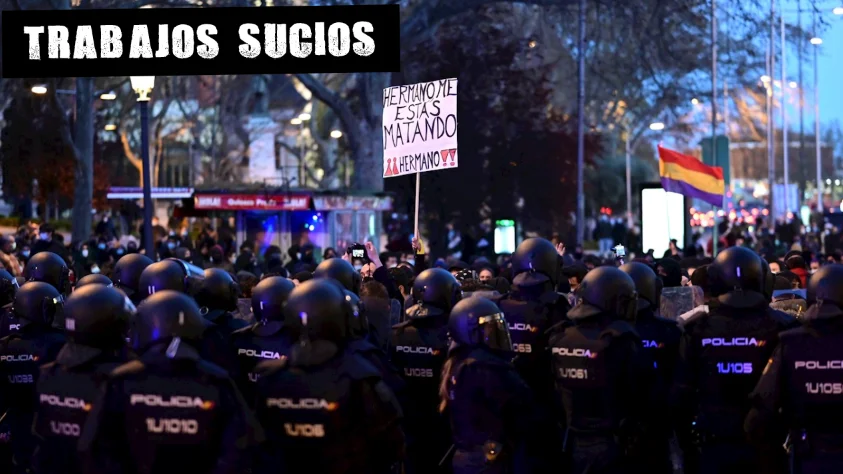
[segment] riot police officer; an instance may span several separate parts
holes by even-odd
[[[141,300],[159,291],[166,290],[177,291],[192,296],[201,290],[204,271],[184,261],[172,258],[149,264],[140,275],[138,286]]]
[[[455,452],[452,463],[454,474],[535,472],[528,453],[530,443],[528,442],[537,422],[532,392],[511,365],[512,344],[504,315],[492,300],[476,296],[460,300],[451,312],[448,325],[451,342],[448,359],[443,369],[440,393],[440,411],[449,415]]]
[[[668,392],[671,387],[679,352],[679,344],[682,332],[674,321],[655,316],[660,304],[662,284],[661,280],[648,265],[638,262],[629,262],[618,268],[633,279],[638,296],[636,312],[632,314],[633,318],[630,322],[642,340],[643,353],[655,370],[652,382],[661,388],[655,390],[656,396],[649,400],[649,414],[642,441],[648,446],[642,450],[643,457],[630,461],[643,471],[653,473],[672,473],[672,467],[669,461],[669,439],[672,435],[672,429],[669,413],[665,408],[668,402]]]
[[[154,262],[151,259],[143,254],[135,253],[130,253],[120,258],[116,263],[112,272],[112,278],[115,286],[127,294],[136,305],[146,296],[146,292],[139,292],[141,275],[146,268]]]
[[[417,276],[413,288],[413,297],[417,304],[407,310],[407,320],[393,327],[390,349],[391,359],[406,383],[406,397],[402,400],[405,416],[405,426],[407,433],[407,470],[408,474],[442,472],[439,461],[448,453],[450,436],[447,421],[438,412],[438,388],[443,365],[447,357],[448,340],[447,335],[447,322],[451,310],[461,297],[460,285],[451,273],[439,268],[432,268],[424,271]]]
[[[237,310],[237,303],[240,293],[239,286],[227,271],[217,268],[209,268],[204,271],[204,278],[194,297],[204,317],[215,324],[226,339],[230,338],[231,333],[248,325],[246,321],[234,318],[231,312]]]
[[[775,472],[784,465],[782,449],[774,447],[764,451],[757,450],[746,442],[743,427],[743,421],[750,407],[748,396],[755,386],[767,361],[778,343],[778,333],[795,325],[795,319],[768,311],[768,302],[764,294],[765,282],[764,270],[760,257],[749,249],[732,246],[720,253],[708,269],[711,295],[719,302],[708,314],[685,324],[685,333],[680,345],[680,356],[676,382],[678,396],[680,421],[694,430],[685,437],[695,440],[699,451],[699,466],[700,473],[747,472]]]
[[[626,472],[629,460],[640,447],[637,443],[647,411],[647,401],[655,388],[650,385],[653,370],[642,353],[643,349],[639,337],[628,321],[633,318],[637,307],[637,295],[632,277],[614,267],[598,267],[588,273],[577,290],[577,305],[567,313],[573,324],[559,323],[550,329],[549,346],[551,350],[554,376],[558,400],[563,410],[568,431],[565,437],[565,448],[571,454],[571,473],[613,473]]]
[[[382,381],[377,370],[359,357],[344,350],[350,334],[349,321],[351,311],[340,285],[326,279],[314,279],[301,284],[291,292],[285,308],[285,324],[298,342],[292,349],[289,359],[263,362],[259,368],[263,371],[258,382],[257,417],[264,422],[268,437],[254,470],[256,474],[284,472],[317,472],[326,474],[382,472],[401,459],[403,447],[403,436],[399,427],[401,411],[394,396]]]
[[[12,305],[16,293],[19,287],[18,283],[15,277],[5,270],[0,269],[0,339],[20,329],[20,324],[12,310]]]
[[[39,440],[33,464],[33,471],[38,474],[82,473],[81,465],[77,455],[77,444],[86,420],[104,382],[111,371],[128,360],[128,353],[125,338],[131,319],[136,311],[133,303],[119,290],[100,284],[89,284],[75,290],[64,304],[65,325],[68,341],[58,354],[56,361],[42,366],[37,385],[37,411],[34,426],[34,432]]]
[[[69,277],[69,270],[63,258],[53,252],[40,252],[32,256],[25,266],[23,276],[26,281],[37,281],[46,283],[51,285],[55,288],[63,295],[68,295],[71,289]]]
[[[331,278],[337,281],[347,290],[359,295],[362,280],[360,275],[348,261],[338,258],[332,258],[323,261],[318,265],[314,272],[313,278]]]
[[[289,279],[275,276],[260,281],[252,290],[252,310],[257,323],[236,331],[232,335],[231,342],[238,361],[237,383],[247,402],[253,404],[255,397],[254,387],[259,375],[254,369],[261,360],[288,358],[292,343],[283,323],[283,307],[295,286]]]
[[[83,277],[77,281],[75,286],[74,291],[84,286],[92,284],[98,284],[108,286],[113,286],[112,280],[106,276],[102,274],[94,274],[92,273]]]
[[[843,278],[843,265],[834,264],[820,268],[808,282],[807,293],[810,306],[805,315],[805,326],[780,333],[779,343],[751,396],[753,406],[745,421],[745,428],[751,439],[760,445],[781,444],[785,432],[793,472],[805,474],[817,474],[843,471],[843,400],[840,396],[843,390],[839,375],[843,367]]]
[[[79,447],[84,454],[86,468],[94,472],[126,472],[154,474],[241,472],[249,465],[245,453],[262,438],[262,432],[232,381],[222,369],[200,358],[197,346],[204,330],[203,319],[195,302],[186,295],[172,291],[157,291],[139,306],[131,328],[133,349],[139,354],[139,359],[120,366],[111,373],[102,398],[96,402],[84,428]]]
[[[21,326],[20,330],[0,340],[0,409],[5,410],[7,421],[11,430],[11,448],[13,452],[13,473],[23,472],[30,467],[32,454],[35,447],[35,440],[31,434],[33,419],[37,405],[35,389],[40,365],[54,360],[65,341],[64,335],[52,326],[57,313],[61,311],[62,297],[57,289],[45,282],[26,282],[16,294],[13,306],[13,311]]]

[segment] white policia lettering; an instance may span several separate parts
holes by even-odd
[[[811,394],[838,395],[843,394],[843,383],[816,383],[806,382],[805,384],[807,392]]]
[[[21,354],[17,355],[4,355],[0,356],[0,362],[20,362],[31,361],[35,361],[38,359],[34,355],[30,354]]]
[[[333,402],[329,402],[324,399],[307,398],[295,400],[286,398],[268,398],[266,402],[267,407],[272,407],[284,409],[300,409],[313,410],[322,409],[331,411],[335,409],[337,405]]]
[[[130,398],[130,404],[133,406],[137,404],[141,404],[152,407],[156,407],[195,408],[207,409],[213,407],[213,402],[205,401],[198,397],[186,396],[171,396],[166,399],[159,395],[155,394],[132,394]]]
[[[439,351],[429,347],[419,346],[396,346],[396,351],[399,352],[410,354],[438,355]]]
[[[508,327],[510,331],[525,331],[534,332],[534,328],[530,325],[525,323],[509,323]]]
[[[198,434],[199,426],[198,421],[193,419],[163,419],[147,418],[146,421],[148,433],[186,434],[193,435]]]
[[[325,436],[324,426],[320,424],[315,425],[311,424],[299,424],[285,423],[284,426],[287,436],[296,437],[321,438]]]
[[[413,368],[404,368],[404,372],[406,376],[411,377],[415,377],[430,378],[434,377],[433,369]]]
[[[78,409],[88,411],[91,409],[91,405],[87,403],[82,399],[70,397],[60,397],[56,395],[48,394],[40,394],[40,403],[45,403],[51,406],[56,406],[65,408]]]
[[[238,355],[244,355],[248,357],[256,358],[269,359],[280,359],[281,357],[278,352],[268,351],[258,351],[251,349],[238,349]]]
[[[81,433],[81,429],[79,425],[74,423],[60,422],[54,421],[50,421],[50,427],[53,434],[64,436],[75,437],[79,437]]]
[[[646,348],[662,348],[663,344],[653,340],[642,340],[643,347]]]
[[[724,338],[704,338],[702,341],[702,347],[709,346],[722,347],[737,346],[752,346],[761,347],[765,345],[767,341],[757,340],[753,337],[735,337],[730,339]]]
[[[839,360],[833,360],[831,361],[795,361],[795,369],[818,370],[843,370],[843,361]]]
[[[718,372],[721,374],[753,374],[753,367],[752,363],[746,362],[743,363],[739,362],[718,362],[717,365]]]
[[[587,349],[577,348],[564,348],[555,347],[550,351],[555,355],[574,357],[593,358],[597,356],[597,353],[594,353]]]

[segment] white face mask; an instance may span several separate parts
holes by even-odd
[[[398,265],[394,263],[392,264],[391,264],[387,267],[391,269],[392,268],[398,267],[396,266]]]
[[[360,272],[358,271],[362,270],[363,266],[358,264],[356,265],[354,265],[354,270]]]
[[[415,260],[413,259],[408,259],[406,262],[413,266],[415,266]]]
[[[45,233],[40,233],[39,237],[41,241],[42,240],[49,240],[49,234]]]
[[[91,267],[91,272],[95,274],[101,273],[100,272],[100,270],[98,266],[95,265]]]
[[[83,249],[81,252],[82,256],[84,257],[88,257],[89,253],[89,250],[87,249]]]

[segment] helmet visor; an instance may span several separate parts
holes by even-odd
[[[479,335],[483,338],[479,342],[492,349],[512,352],[512,344],[510,335],[505,318],[503,313],[497,313],[492,315],[480,317],[478,321],[478,327]]]

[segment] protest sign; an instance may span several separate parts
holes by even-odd
[[[384,110],[383,117],[383,177],[391,177],[458,167],[457,144],[457,78],[452,78],[424,83],[391,87],[384,90],[383,99]]]

